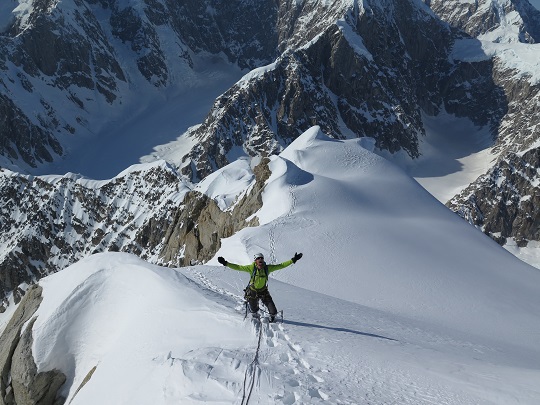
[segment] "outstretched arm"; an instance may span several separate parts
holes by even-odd
[[[301,253],[295,253],[294,257],[291,259],[280,264],[272,265],[268,265],[268,267],[269,273],[278,270],[282,269],[291,265],[292,264],[297,262],[304,255]]]
[[[226,266],[231,269],[246,272],[251,273],[251,271],[252,265],[245,265],[245,266],[232,263],[229,262],[224,259],[222,256],[218,257],[218,262],[223,265]]]

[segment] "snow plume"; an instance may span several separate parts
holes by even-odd
[[[157,267],[125,253],[96,254],[40,281],[44,298],[33,327],[35,360],[40,371],[58,367],[68,378],[60,392],[73,404],[241,404],[246,379],[253,379],[255,385],[249,404],[360,404],[429,404],[533,404],[539,402],[540,354],[537,342],[540,331],[540,271],[521,262],[455,215],[396,167],[362,147],[358,140],[330,140],[315,127],[303,134],[269,164],[272,171],[263,194],[263,206],[257,214],[262,226],[245,229],[224,241],[218,254],[233,263],[250,263],[253,251],[262,251],[269,262],[287,261],[297,251],[305,254],[299,262],[271,275],[270,290],[279,309],[284,311],[284,323],[272,324],[243,321],[242,291],[250,276],[218,265],[214,258],[208,265],[171,269]],[[218,177],[206,184],[215,197],[232,186]]]

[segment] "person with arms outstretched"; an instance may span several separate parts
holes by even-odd
[[[264,260],[264,256],[261,252],[254,255],[254,262],[247,265],[241,265],[228,262],[222,256],[218,257],[218,262],[234,270],[246,272],[251,274],[250,282],[245,291],[245,297],[248,303],[251,313],[254,318],[259,318],[259,301],[260,299],[267,308],[269,313],[269,321],[274,323],[277,312],[277,309],[269,292],[268,287],[268,277],[270,273],[287,267],[295,263],[302,257],[302,253],[296,253],[292,259],[279,264],[267,264]]]

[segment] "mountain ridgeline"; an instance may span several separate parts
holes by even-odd
[[[470,119],[476,126],[490,128],[496,158],[492,169],[449,202],[448,206],[502,244],[514,237],[523,246],[532,240],[540,240],[540,226],[535,211],[540,194],[538,189],[539,85],[517,71],[499,54],[467,59],[456,56],[455,43],[465,43],[473,50],[481,50],[480,36],[498,32],[511,23],[517,32],[511,41],[525,45],[540,41],[540,13],[522,0],[463,2],[400,0],[319,0],[178,1],[166,0],[75,0],[68,2],[33,0],[30,6],[1,14],[0,27],[0,163],[7,168],[0,171],[1,209],[0,295],[6,296],[20,286],[56,271],[93,252],[116,250],[133,252],[160,264],[177,265],[206,260],[219,248],[219,239],[257,221],[244,221],[257,211],[268,168],[256,168],[247,202],[225,216],[210,198],[190,190],[189,184],[196,183],[243,155],[265,157],[279,152],[310,127],[317,125],[328,135],[337,139],[371,137],[379,151],[404,152],[413,160],[421,155],[419,145],[425,133],[421,114],[434,115],[445,112]],[[91,137],[121,112],[130,111],[138,91],[157,92],[183,88],[186,79],[196,76],[197,61],[212,54],[250,72],[216,99],[203,122],[183,135],[195,145],[176,162],[131,171],[105,182],[94,182],[70,175],[59,178],[32,177],[33,169],[71,153],[65,144],[74,138]],[[213,224],[202,233],[198,224],[208,220]]]

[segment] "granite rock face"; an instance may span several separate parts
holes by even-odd
[[[485,77],[491,72],[492,81],[497,88],[499,110],[490,107],[500,118],[494,121],[496,125],[491,128],[495,136],[493,147],[494,164],[489,170],[448,202],[447,206],[502,245],[506,244],[510,239],[519,246],[524,247],[531,241],[540,241],[540,224],[538,220],[538,168],[540,164],[538,157],[538,141],[540,137],[538,118],[540,111],[540,85],[528,75],[520,72],[511,64],[506,64],[504,58],[498,55],[490,59],[491,66],[478,75]],[[474,3],[457,1],[441,1],[435,0],[428,3],[435,13],[450,24],[465,31],[472,36],[495,42],[524,43],[536,44],[540,39],[540,12],[527,2],[510,0],[494,2],[480,1]],[[473,66],[478,69],[479,63]]]
[[[10,321],[0,337],[0,405],[62,405],[66,400],[57,394],[59,388],[64,384],[66,377],[61,371],[53,370],[38,373],[32,352],[32,328],[36,318],[31,318],[42,301],[42,288],[36,284],[29,288]]]
[[[163,246],[160,255],[164,262],[180,266],[185,266],[195,263],[203,263],[211,259],[221,246],[221,239],[228,237],[248,226],[258,226],[258,218],[254,215],[262,206],[262,194],[266,180],[270,177],[271,172],[268,167],[268,160],[266,158],[254,168],[255,181],[251,188],[234,206],[232,210],[222,211],[214,201],[205,195],[194,191],[188,193],[184,199],[182,208],[172,213],[172,221],[163,236]]]
[[[454,42],[466,35],[436,18],[427,8],[417,7],[416,3],[384,1],[380,2],[365,2],[362,8],[355,3],[337,10],[315,38],[305,35],[303,46],[287,49],[271,64],[248,75],[217,99],[203,123],[186,135],[196,140],[196,146],[184,158],[181,171],[196,181],[230,162],[230,158],[244,153],[253,156],[276,154],[312,125],[319,125],[325,133],[336,138],[371,137],[375,139],[377,148],[392,153],[404,151],[413,159],[419,156],[419,142],[425,133],[421,117],[423,113],[435,115],[444,110],[460,117],[467,117],[480,126],[489,126],[495,139],[500,124],[508,109],[508,101],[501,85],[493,80],[494,60],[470,61],[452,60],[451,55]],[[312,17],[307,6],[300,11]],[[299,33],[292,36],[298,42]]]

